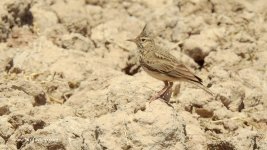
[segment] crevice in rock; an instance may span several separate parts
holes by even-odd
[[[244,125],[249,126],[249,123],[247,121],[243,121],[243,123]]]
[[[0,136],[1,137],[5,140],[5,144],[7,142],[11,135],[7,136],[3,136],[1,133]]]
[[[226,97],[222,95],[218,94],[215,99],[218,100],[220,100],[224,106],[228,109],[229,109],[229,106],[231,102],[231,100]]]
[[[25,139],[23,138],[18,138],[17,143],[16,141],[16,145],[17,149],[21,149],[23,146],[25,142]]]
[[[184,106],[184,110],[191,113],[192,115],[194,106],[192,106],[191,104],[189,105]]]
[[[74,82],[70,81],[69,80],[68,85],[70,89],[75,89],[79,87],[80,86],[80,82]]]
[[[63,103],[64,103],[74,94],[70,93],[66,93],[62,95],[61,98],[63,99]]]
[[[5,67],[5,71],[8,73],[14,65],[14,62],[12,58],[8,58],[7,63]]]
[[[146,107],[144,106],[140,107],[134,109],[134,113],[137,113],[139,110],[144,111],[146,110]]]
[[[120,148],[123,150],[129,150],[133,148],[131,145],[126,145]]]
[[[207,1],[211,4],[211,13],[216,13],[215,4],[210,0]]]
[[[67,28],[67,30],[71,33],[76,33],[80,34],[85,37],[89,37],[91,33],[91,31],[89,23],[87,20],[80,20],[78,21],[77,21],[69,23],[66,24]]]
[[[52,145],[54,144],[47,146],[47,149],[51,150],[49,149],[54,150],[66,150],[66,149],[63,143],[58,143],[56,144]]]
[[[209,131],[213,132],[217,134],[221,134],[223,132],[219,129],[215,129],[217,128],[210,129],[206,127],[204,130],[205,132]]]
[[[14,62],[13,58],[9,58],[6,60],[5,71],[8,73],[13,73],[18,74],[22,72],[22,69],[18,68],[19,67],[14,67]]]
[[[93,0],[85,0],[85,4],[87,5],[91,5],[98,6],[102,8],[103,6],[106,2],[101,0],[99,1],[100,0],[93,1],[95,0],[91,1]]]
[[[36,131],[40,129],[43,129],[45,127],[46,123],[44,121],[40,120],[39,120],[35,122],[34,121],[33,126],[34,130]]]
[[[205,62],[204,59],[198,59],[200,60],[195,60],[195,62],[199,65],[199,69],[202,69],[204,65]]]
[[[214,114],[215,113],[211,110],[203,108],[195,108],[195,112],[201,117],[206,118],[211,118]]]
[[[225,141],[221,141],[217,143],[208,144],[207,146],[207,150],[236,150],[236,149],[233,144],[230,143]]]
[[[95,134],[95,139],[98,140],[99,134],[99,127],[97,126],[94,132]]]
[[[99,134],[100,136],[101,132],[98,126],[97,126],[94,132],[95,132],[95,138],[97,142],[102,149],[103,150],[109,149],[107,147],[102,145],[99,139]]]
[[[183,126],[183,129],[185,137],[187,137],[186,125],[185,124],[181,125]]]
[[[141,67],[139,62],[138,59],[138,55],[136,53],[132,53],[128,55],[127,61],[125,66],[121,71],[128,75],[132,75],[130,76],[134,75],[139,72]]]
[[[110,52],[110,47],[109,47],[111,43],[112,42],[106,41],[104,43],[105,48],[109,51],[107,52]]]
[[[253,139],[253,150],[258,150],[259,148],[257,144],[257,136],[254,136]]]
[[[83,150],[87,149],[88,146],[87,145],[85,141],[85,138],[83,134],[86,132],[83,131],[81,135],[82,140],[82,144],[81,149]]]
[[[196,48],[188,50],[185,50],[185,54],[186,54],[190,57],[199,65],[199,69],[202,69],[204,67],[205,59],[205,57],[209,54],[205,54],[201,48],[197,47]]]
[[[93,46],[96,48],[98,48],[99,47],[97,43],[92,39]]]
[[[45,93],[41,93],[39,94],[34,96],[34,101],[36,102],[32,105],[35,106],[39,106],[47,104],[46,103],[46,98]]]
[[[119,109],[117,108],[118,104],[114,104],[112,107],[112,112],[115,112]]]
[[[134,64],[127,64],[126,67],[125,66],[122,70],[125,74],[133,76],[134,74],[135,76],[136,72],[137,74],[141,66],[137,66]]]
[[[238,111],[241,112],[245,107],[243,100],[243,98],[242,98],[241,102],[238,107]]]
[[[14,115],[9,118],[8,121],[13,127],[14,129],[18,129],[17,128],[25,123],[25,120],[23,118],[24,116],[19,114],[18,115]]]
[[[0,23],[0,42],[6,42],[11,32],[10,27],[8,25]],[[6,17],[2,17],[0,20],[2,19],[3,22],[6,22],[4,21],[5,19],[4,18]]]
[[[0,109],[0,116],[6,115],[10,114],[10,110],[8,105],[3,105],[5,106],[1,106]]]
[[[208,83],[207,86],[207,88],[211,88],[212,87],[212,83]]]
[[[8,5],[7,6],[7,10],[9,14],[11,14],[14,19],[15,24],[17,24],[19,26],[27,25],[32,26],[33,24],[33,16],[31,10],[30,12],[31,7],[31,3],[28,3],[23,1],[19,1],[16,3],[12,3]]]

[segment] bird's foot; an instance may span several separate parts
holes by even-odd
[[[159,92],[154,96],[150,98],[149,103],[151,103],[151,102],[160,98],[162,101],[163,99],[165,103],[168,103],[172,94],[172,89],[171,88],[168,88],[164,89]]]
[[[167,89],[168,88],[166,88],[164,89],[163,89],[160,91],[155,95],[150,98],[149,103],[151,103],[153,101],[158,99],[162,97],[162,94],[163,96]]]

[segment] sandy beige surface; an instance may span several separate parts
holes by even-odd
[[[0,7],[0,149],[16,149],[31,150],[35,149],[100,150],[163,150],[267,150],[267,13],[267,4],[265,0],[125,0],[0,0]],[[200,77],[212,91],[222,96],[215,98],[211,97],[201,89],[187,83],[175,83],[178,94],[170,99],[171,107],[159,100],[148,103],[149,97],[163,87],[163,83],[152,78],[145,73],[137,63],[136,46],[125,39],[137,37],[146,23],[158,44],[168,50]]]

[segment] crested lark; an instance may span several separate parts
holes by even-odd
[[[150,100],[150,102],[154,100],[159,98],[163,98],[166,102],[168,102],[171,96],[173,83],[175,81],[186,81],[192,83],[197,86],[201,88],[213,96],[215,95],[206,87],[202,84],[202,79],[197,76],[193,74],[190,70],[186,68],[186,66],[181,63],[172,55],[169,52],[162,49],[158,46],[155,43],[153,38],[147,33],[146,28],[146,24],[145,26],[140,34],[134,39],[129,39],[128,41],[134,42],[137,46],[139,50],[140,59],[139,60],[141,65],[145,72],[146,72],[153,77],[164,82],[165,85],[163,89],[158,92],[157,95],[153,96]]]

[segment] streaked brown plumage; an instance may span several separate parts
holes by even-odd
[[[162,98],[166,100],[168,103],[170,96],[165,95],[167,94],[171,94],[171,89],[174,81],[184,81],[192,83],[196,85],[212,95],[215,95],[209,89],[202,84],[202,79],[197,76],[190,71],[186,66],[182,64],[172,55],[169,52],[162,49],[158,46],[155,43],[153,38],[149,36],[146,30],[146,26],[145,26],[140,34],[135,39],[127,40],[134,42],[137,46],[139,50],[140,56],[140,63],[145,72],[146,72],[153,77],[164,82],[165,84],[164,88],[160,91],[159,91],[157,95],[151,98],[151,101],[156,99],[158,98]]]

